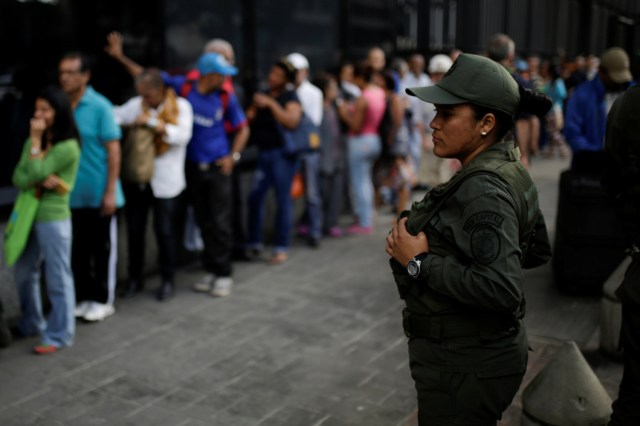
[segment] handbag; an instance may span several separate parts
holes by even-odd
[[[6,225],[4,239],[4,255],[7,263],[10,267],[18,260],[25,248],[37,213],[40,202],[40,188],[34,189],[24,190],[19,193],[8,221]]]
[[[314,124],[308,116],[303,113],[299,123],[297,127],[293,129],[286,129],[278,123],[278,128],[284,142],[283,146],[285,155],[296,155],[316,150],[320,147],[320,139],[318,127]]]
[[[124,181],[134,183],[149,183],[153,174],[154,162],[156,154],[155,135],[152,130],[144,126],[137,125],[130,127],[128,131],[122,147],[122,159],[121,176]]]

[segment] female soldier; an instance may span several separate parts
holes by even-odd
[[[409,340],[410,369],[418,392],[419,419],[420,425],[495,425],[516,394],[526,369],[528,344],[522,320],[524,313],[524,299],[522,291],[523,268],[537,266],[547,261],[550,255],[546,229],[538,204],[537,191],[529,175],[519,161],[519,149],[505,137],[513,125],[512,118],[518,109],[543,114],[552,106],[545,96],[521,89],[502,66],[484,57],[463,53],[442,80],[435,86],[407,89],[408,93],[436,106],[436,115],[430,125],[433,130],[434,153],[439,157],[459,159],[463,167],[450,181],[431,190],[422,201],[414,204],[410,212],[404,212],[387,237],[386,248],[399,291],[407,306],[403,312],[403,325]]]

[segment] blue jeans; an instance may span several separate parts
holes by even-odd
[[[75,329],[75,319],[74,315],[75,301],[75,293],[73,276],[71,270],[72,225],[70,219],[65,220],[35,223],[32,229],[26,248],[16,264],[15,269],[15,277],[22,313],[19,325],[21,333],[28,335],[42,334],[42,344],[50,344],[58,347],[69,346],[73,344]],[[45,261],[45,273],[48,297],[51,303],[51,311],[46,322],[43,316],[40,288],[40,268],[42,259]]]
[[[269,190],[272,186],[275,191],[277,206],[275,229],[275,252],[287,252],[290,245],[292,221],[292,211],[291,186],[298,162],[296,157],[285,156],[281,148],[266,150],[261,150],[258,155],[257,164],[249,197],[249,235],[247,247],[261,249],[263,245],[264,204]]]
[[[374,193],[372,173],[373,164],[380,154],[381,150],[381,144],[380,137],[375,134],[364,134],[366,135],[349,136],[348,141],[348,154],[349,168],[353,200],[353,207],[361,227],[371,227],[373,224],[373,213]]]
[[[301,158],[302,174],[304,180],[305,200],[305,213],[300,222],[308,225],[310,229],[310,236],[314,238],[320,238],[322,234],[323,213],[322,200],[320,188],[320,176],[319,172],[320,164],[320,152],[311,152],[303,154]]]

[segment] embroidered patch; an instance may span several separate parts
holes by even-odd
[[[499,254],[501,245],[500,238],[497,231],[493,226],[485,224],[480,224],[473,229],[470,238],[470,247],[473,255],[477,262],[484,265],[489,264],[496,260]]]
[[[483,224],[490,225],[496,228],[500,228],[504,220],[502,216],[496,213],[492,212],[479,212],[468,218],[463,227],[463,230],[468,233],[472,232],[477,226]]]

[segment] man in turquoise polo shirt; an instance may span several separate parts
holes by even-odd
[[[63,57],[59,65],[59,82],[71,101],[81,141],[81,157],[75,186],[70,197],[73,231],[72,265],[76,288],[76,316],[89,321],[100,321],[116,312],[113,306],[116,281],[117,235],[116,210],[124,205],[124,198],[118,177],[120,170],[120,145],[121,131],[114,118],[112,104],[88,85],[91,76],[86,58],[77,53],[70,53]]]

